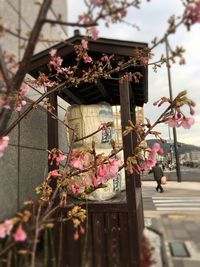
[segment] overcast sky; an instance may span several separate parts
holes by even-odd
[[[186,65],[180,66],[178,63],[172,66],[171,70],[173,93],[173,97],[182,90],[187,89],[189,96],[197,103],[195,118],[196,123],[191,129],[187,130],[181,128],[177,129],[178,141],[185,143],[192,144],[200,146],[200,111],[199,107],[200,99],[200,24],[195,24],[189,33],[182,25],[175,35],[171,35],[169,39],[170,44],[174,47],[177,45],[182,46],[186,49],[185,57],[186,61]],[[130,9],[126,20],[131,23],[134,23],[138,25],[141,31],[139,31],[125,24],[117,24],[106,28],[102,23],[99,27],[100,33],[100,37],[119,39],[123,40],[138,41],[150,43],[154,38],[155,36],[162,37],[167,27],[167,21],[170,16],[174,14],[178,16],[182,14],[183,9],[182,8],[181,0],[169,0],[165,1],[161,0],[151,0],[151,2],[142,1],[145,3],[143,3],[140,10]],[[166,68],[164,67],[155,74],[150,67],[149,70],[149,102],[144,106],[145,116],[150,118],[153,121],[159,114],[160,110],[152,106],[153,102],[163,96],[168,94],[168,81]],[[84,9],[83,0],[68,0],[69,21],[76,21],[78,14],[82,14]],[[162,45],[153,51],[155,55],[155,59],[158,59],[161,54],[165,52],[165,47]],[[169,139],[168,128],[165,124],[164,126],[158,128],[158,130],[162,131],[164,138]],[[73,35],[72,30],[69,30],[70,35]]]

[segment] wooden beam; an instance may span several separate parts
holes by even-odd
[[[110,95],[104,86],[101,80],[99,79],[97,79],[95,83],[98,89],[102,95],[105,99],[105,100],[109,100],[107,101],[112,102],[112,99]]]
[[[85,100],[80,97],[76,96],[73,92],[66,88],[62,90],[64,91],[63,92],[71,99],[76,103],[74,104],[79,104],[80,105],[85,103]]]

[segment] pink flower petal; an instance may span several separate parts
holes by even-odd
[[[14,232],[13,236],[16,242],[17,241],[25,241],[27,239],[27,235],[25,231],[23,229],[21,224],[20,224],[17,229],[15,233]]]

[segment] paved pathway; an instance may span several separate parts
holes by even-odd
[[[161,194],[155,191],[155,181],[147,181],[143,183],[143,199],[145,220],[145,224],[154,228],[163,233],[170,267],[200,267],[200,183],[196,182],[184,182],[180,183],[174,182],[170,182],[164,187],[165,192]],[[173,257],[170,248],[170,244],[175,242],[179,242],[185,245],[191,257]]]

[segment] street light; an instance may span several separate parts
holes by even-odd
[[[173,132],[174,146],[174,150],[176,162],[176,170],[177,178],[177,182],[181,182],[181,178],[180,165],[178,152],[177,145],[177,136],[176,129],[177,128],[173,127]],[[166,36],[165,39],[166,55],[168,78],[169,91],[170,99],[173,100],[172,90],[171,77],[170,69],[169,58],[169,46],[168,41]]]

